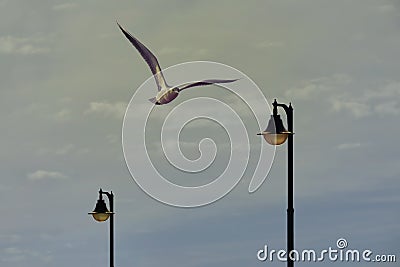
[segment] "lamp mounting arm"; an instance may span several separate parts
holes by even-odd
[[[289,105],[289,106],[285,104],[281,103],[278,103],[275,98],[273,104],[272,102],[273,108],[273,115],[278,115],[277,109],[278,107],[282,107],[285,111],[287,117],[288,129],[289,132],[293,133],[293,108],[290,102]]]
[[[99,198],[102,199],[102,195],[106,195],[109,201],[110,205],[110,212],[113,212],[114,200],[113,202],[114,195],[112,191],[108,192],[106,191],[102,191],[102,190],[100,187],[99,194]]]

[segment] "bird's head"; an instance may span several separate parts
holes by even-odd
[[[173,89],[172,87],[172,91],[176,93],[179,93],[179,88],[178,87],[174,87]]]

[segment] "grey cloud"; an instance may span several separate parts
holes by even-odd
[[[110,103],[108,102],[91,102],[89,107],[85,112],[85,114],[100,114],[104,116],[112,117],[118,119],[122,119],[125,113],[127,103],[121,102]]]
[[[7,54],[13,54],[28,55],[45,53],[49,52],[49,48],[44,45],[44,40],[39,38],[25,38],[10,36],[2,36],[0,39],[0,53]]]
[[[3,249],[2,253],[2,261],[4,262],[15,263],[30,262],[38,260],[43,263],[47,263],[51,262],[53,258],[49,252],[40,252],[35,250],[29,249],[23,249],[16,247],[8,247]]]
[[[35,181],[45,180],[47,179],[58,180],[67,178],[67,176],[60,172],[56,171],[38,170],[37,171],[27,174],[27,178],[30,180]]]
[[[332,111],[342,113],[348,113],[357,118],[361,118],[377,114],[386,115],[395,115],[400,114],[400,83],[396,81],[386,82],[375,88],[368,89],[360,88],[361,84],[358,84],[360,81],[346,74],[336,74],[329,77],[324,77],[312,79],[304,82],[299,86],[286,90],[285,97],[289,99],[294,99],[311,102],[316,100],[325,102],[330,107]]]

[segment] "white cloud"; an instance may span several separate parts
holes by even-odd
[[[19,243],[17,242],[21,241],[22,237],[20,235],[14,234],[4,234],[0,235],[0,240],[2,240],[9,244],[12,243]]]
[[[328,77],[323,77],[309,80],[305,82],[300,86],[293,87],[285,92],[285,96],[291,99],[304,100],[310,100],[327,101],[332,111],[337,112],[344,112],[349,114],[356,118],[361,118],[374,115],[400,115],[400,82],[396,81],[392,81],[377,87],[370,89],[356,90],[354,89],[361,86],[349,76],[345,74],[338,74]]]
[[[385,115],[400,115],[400,82],[391,82],[381,87],[362,91],[362,92],[351,93],[351,91],[346,91],[340,92],[339,96],[331,97],[332,110],[336,111],[347,110],[357,118],[359,118],[374,114]]]
[[[86,154],[90,152],[90,150],[86,147],[78,146],[74,144],[66,144],[56,148],[49,148],[43,147],[39,148],[36,152],[37,155],[41,156],[48,155],[52,156],[57,155],[55,156],[73,155],[73,156]]]
[[[53,6],[53,10],[62,10],[76,8],[78,5],[75,3],[69,2],[71,3],[67,3],[59,4]]]
[[[395,99],[400,100],[400,82],[393,81],[395,82],[390,82],[380,88],[378,88],[371,90],[366,91],[363,97],[365,101],[373,100],[377,100],[384,99],[382,100],[389,99]]]
[[[385,4],[378,6],[378,8],[377,8],[379,12],[386,13],[396,11],[396,7],[394,5],[390,4]]]
[[[355,101],[350,101],[334,99],[332,101],[332,107],[335,112],[344,111],[349,112],[357,118],[365,117],[366,116],[371,114],[371,109],[369,105],[368,104]]]
[[[68,144],[56,150],[56,154],[60,155],[64,155],[69,153],[75,149],[75,145],[71,144]]]
[[[65,108],[55,113],[54,114],[53,116],[56,121],[60,122],[69,120],[71,117],[71,111],[68,109]]]
[[[25,259],[27,257],[24,255],[24,251],[18,248],[14,247],[8,247],[3,249],[3,253],[2,261],[9,262],[19,262]]]
[[[38,170],[36,171],[28,174],[27,177],[30,180],[34,181],[50,179],[56,180],[63,179],[67,178],[67,176],[59,172],[55,171]]]
[[[7,247],[2,250],[2,261],[7,262],[19,262],[27,260],[29,257],[29,260],[35,259],[39,259],[41,261],[46,263],[51,262],[53,258],[51,254],[48,252],[41,253],[37,251],[26,249],[22,249],[15,247]]]
[[[312,83],[310,83],[300,88],[294,88],[290,89],[285,93],[286,97],[305,99],[312,97],[314,95],[326,90],[326,88],[322,87]]]
[[[344,90],[341,88],[346,88],[347,85],[351,83],[352,79],[351,77],[345,74],[336,74],[329,77],[322,77],[314,79],[305,82],[300,86],[291,88],[285,92],[285,96],[291,99],[307,99],[319,97],[323,93],[334,92],[336,95],[338,90]]]
[[[397,101],[389,101],[387,102],[378,104],[374,107],[374,111],[380,114],[385,115],[399,115],[400,113],[400,103]]]
[[[125,112],[127,105],[126,103],[122,102],[108,103],[110,102],[91,102],[90,105],[89,109],[85,110],[85,114],[101,114],[108,117],[113,117],[118,119],[122,119],[125,113]]]
[[[44,40],[39,38],[22,38],[10,36],[4,36],[0,38],[0,53],[7,54],[16,54],[27,55],[44,53],[48,52],[48,48],[42,47]]]
[[[18,254],[22,252],[20,249],[13,247],[9,247],[4,249],[4,253],[9,254]]]
[[[361,147],[361,143],[342,143],[344,144],[339,144],[337,147],[337,149],[342,150],[348,149],[352,149],[356,148]]]

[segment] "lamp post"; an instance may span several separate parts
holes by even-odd
[[[101,222],[106,221],[109,217],[110,219],[110,267],[114,267],[114,196],[112,191],[110,192],[106,192],[101,189],[99,191],[99,200],[98,198],[94,211],[87,214],[92,215],[95,220],[99,222]],[[110,210],[107,209],[107,206],[103,199],[103,195],[106,195],[108,198],[110,206]]]
[[[288,197],[287,220],[287,267],[294,267],[294,261],[290,258],[291,253],[294,249],[294,198],[293,196],[294,192],[293,169],[293,109],[291,103],[287,106],[286,104],[277,103],[276,98],[273,103],[273,113],[270,119],[266,130],[258,135],[262,135],[267,142],[272,145],[280,145],[284,143],[288,138]],[[288,130],[284,129],[283,123],[277,111],[278,107],[282,107],[285,111],[287,118]]]

